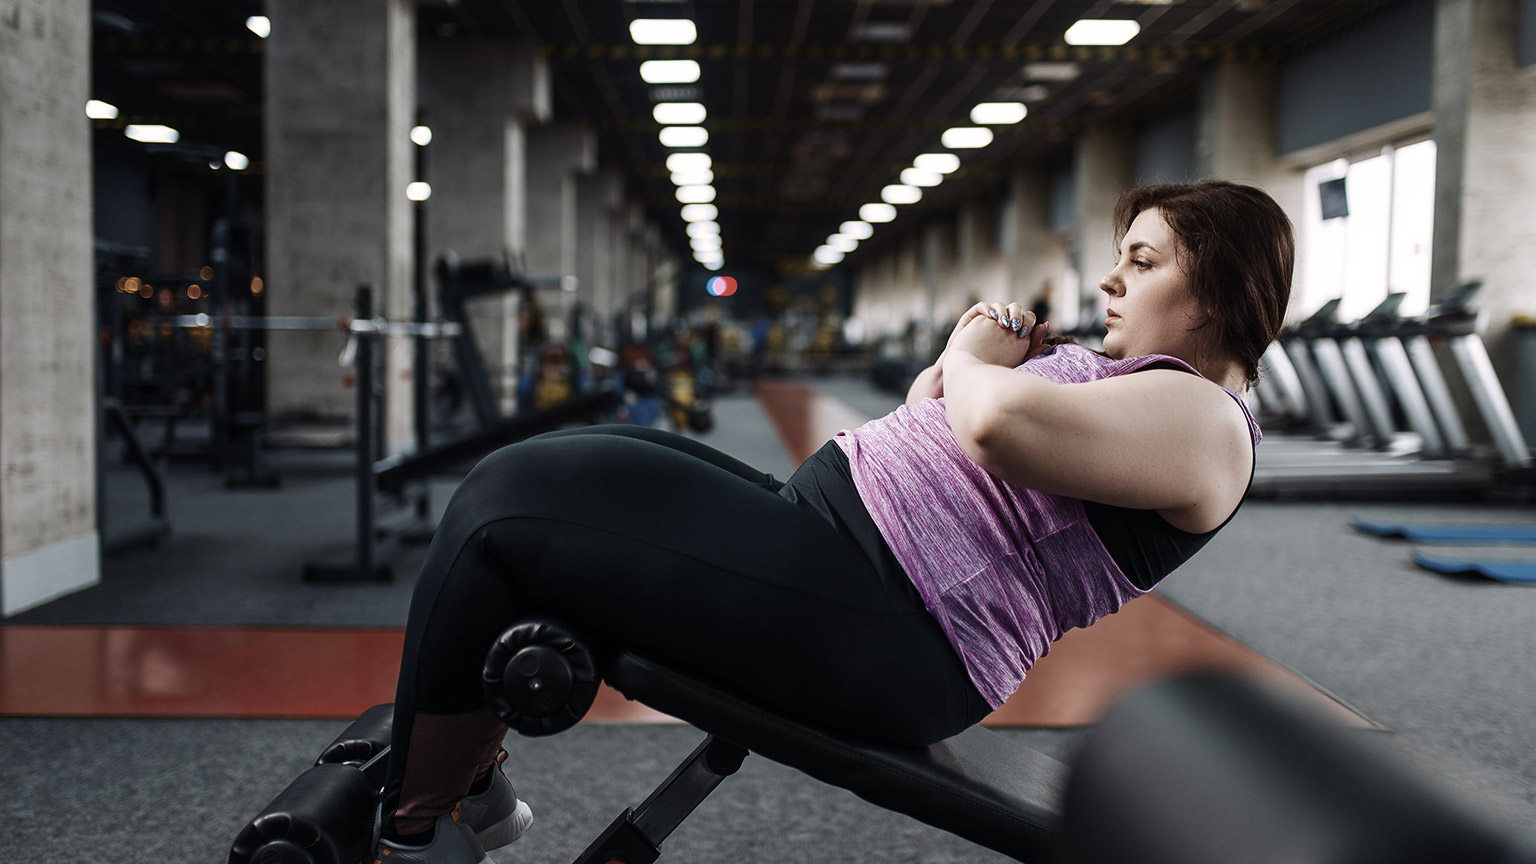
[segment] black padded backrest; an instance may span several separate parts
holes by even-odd
[[[876,805],[902,813],[1022,861],[1045,861],[1054,844],[1067,768],[1053,758],[1021,746],[1001,734],[978,727],[926,748],[905,748],[874,744],[788,720],[659,662],[623,652],[616,657],[606,678],[622,694],[825,782],[849,790]]]

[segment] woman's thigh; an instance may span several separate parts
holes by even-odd
[[[412,615],[422,606],[427,617],[408,639],[408,654],[419,651],[418,693],[439,710],[472,706],[441,704],[472,698],[485,645],[517,614],[540,613],[562,618],[616,645],[652,654],[802,719],[892,740],[937,737],[965,724],[967,680],[956,656],[908,583],[894,584],[814,511],[787,501],[759,483],[675,448],[637,436],[589,434],[536,439],[489,456],[456,493],[428,559]]]

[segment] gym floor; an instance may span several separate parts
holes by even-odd
[[[306,563],[347,561],[352,537],[352,463],[346,450],[279,450],[271,458],[283,481],[279,490],[231,489],[197,462],[167,466],[173,535],[156,547],[107,558],[101,585],[7,620],[0,631],[0,781],[7,786],[0,849],[40,863],[106,857],[162,861],[222,860],[239,827],[307,765],[350,716],[391,697],[401,629],[423,547],[386,542],[379,553],[395,577],[384,584],[307,584],[298,577]],[[1105,705],[1126,688],[1179,670],[1214,666],[1258,673],[1308,696],[1322,710],[1380,740],[1463,804],[1512,825],[1536,825],[1536,639],[1536,589],[1439,577],[1412,565],[1407,544],[1359,535],[1348,527],[1351,515],[1407,521],[1536,522],[1529,508],[1460,504],[1251,501],[1207,549],[1169,578],[1159,591],[1088,630],[1069,634],[989,724],[1063,759]],[[663,860],[988,861],[1002,857],[754,757],[667,840]],[[569,861],[626,805],[637,804],[702,735],[612,695],[575,730],[546,740],[508,739],[514,780],[536,813],[535,831],[493,857],[500,861]],[[716,402],[716,428],[701,439],[782,478],[832,432],[886,412],[900,400],[857,380],[769,381]],[[141,486],[127,469],[111,469],[106,500],[107,520],[127,528],[145,508]],[[432,484],[432,503],[443,507],[454,485],[451,478]]]

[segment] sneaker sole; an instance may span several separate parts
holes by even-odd
[[[488,851],[507,845],[514,841],[530,827],[533,820],[531,809],[526,802],[519,800],[514,812],[497,823],[475,833],[476,838],[483,848]]]

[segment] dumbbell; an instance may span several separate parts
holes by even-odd
[[[495,641],[487,654],[482,675],[482,684],[488,705],[512,729],[526,736],[539,736],[555,734],[573,726],[583,717],[594,701],[601,680],[597,661],[591,648],[564,625],[545,619],[529,619],[510,627]]]

